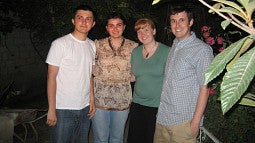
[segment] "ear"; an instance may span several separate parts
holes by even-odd
[[[93,28],[96,23],[95,20],[92,25]]]
[[[72,22],[74,26],[74,19],[72,17]]]
[[[153,31],[153,35],[156,35],[156,27]]]
[[[193,24],[194,22],[194,19],[192,18],[189,23],[190,28]]]

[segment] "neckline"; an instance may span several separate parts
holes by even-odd
[[[124,37],[121,43],[120,48],[119,46],[116,50],[113,46],[110,38],[109,36],[108,41],[109,45],[114,54],[114,56],[117,56],[117,52],[123,47],[125,42],[125,38]]]
[[[142,55],[143,59],[146,59],[147,60],[153,57],[153,56],[156,52],[159,45],[159,43],[155,41],[155,46],[149,51],[148,52],[143,44],[142,49]],[[151,53],[153,49],[154,50],[155,47],[155,50],[152,55],[150,55],[150,51]],[[146,54],[144,57],[143,53],[145,50]]]

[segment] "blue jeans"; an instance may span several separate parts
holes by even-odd
[[[58,109],[56,110],[57,118],[57,122],[56,126],[50,127],[50,133],[51,143],[88,143],[89,130],[90,126],[90,121],[87,115],[88,115],[89,111],[89,105],[81,110],[74,110]]]
[[[121,111],[109,110],[102,110],[97,108],[96,112],[93,118],[92,119],[92,123],[94,135],[94,143],[123,143],[124,141],[123,137],[124,135],[125,126],[129,112],[129,109]]]

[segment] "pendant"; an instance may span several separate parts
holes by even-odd
[[[149,51],[145,56],[145,58],[148,58],[149,54]]]

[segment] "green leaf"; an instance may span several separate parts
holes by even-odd
[[[228,19],[221,22],[221,26],[225,31],[226,27],[233,21],[231,19]]]
[[[249,37],[253,39],[255,39],[255,34],[251,35]]]
[[[236,0],[247,10],[248,5],[249,1],[250,0]]]
[[[246,94],[242,99],[241,97],[241,102],[240,100],[239,104],[249,106],[255,107],[255,95],[250,93]]]
[[[234,57],[248,37],[249,36],[247,36],[232,44],[222,52],[216,56],[212,62],[207,69],[205,75],[205,84],[207,84],[221,73],[225,68],[227,64]]]
[[[224,7],[220,9],[219,8],[219,12],[223,12],[233,14],[238,16],[242,18],[244,18],[244,20],[246,20],[245,17],[245,15],[244,15],[239,11],[236,9],[232,7]]]
[[[245,13],[241,7],[235,3],[231,1],[223,0],[212,0],[214,1],[225,4],[234,8],[241,12],[244,16],[245,14]]]
[[[254,39],[250,38],[250,35],[249,38],[247,38],[243,45],[242,46],[242,47],[239,51],[235,56],[233,60],[231,60],[231,62],[227,64],[227,68],[226,66],[227,72],[230,68],[231,70],[232,65],[238,60],[241,55],[247,51],[247,49],[249,49],[251,45],[254,41]]]
[[[238,0],[239,3],[243,6],[247,13],[248,17],[246,18],[251,19],[252,13],[254,12],[255,8],[255,0]]]
[[[223,114],[224,114],[239,100],[241,96],[246,90],[254,76],[255,72],[255,47],[254,47],[246,53],[241,56],[233,66],[226,74],[226,75],[221,85],[221,96],[220,94],[221,100],[221,105]]]
[[[154,5],[158,3],[159,2],[161,1],[159,0],[153,0],[152,6],[153,5]]]
[[[220,3],[217,3],[212,6],[214,9],[220,9],[221,5]],[[210,8],[208,12],[210,13],[214,13],[212,14],[216,13],[211,9]]]

